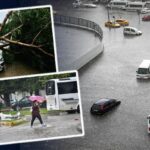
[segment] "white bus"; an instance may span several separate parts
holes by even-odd
[[[79,98],[78,87],[77,78],[75,77],[70,77],[72,78],[60,79],[53,79],[46,82],[46,94],[47,106],[47,110],[60,110],[71,111],[73,110],[79,112]]]
[[[125,8],[125,10],[132,11],[140,11],[145,8],[146,8],[146,3],[144,2],[128,2]]]
[[[143,60],[139,67],[137,71],[137,75],[136,76],[137,78],[146,79],[150,78],[150,60]]]
[[[107,6],[112,9],[112,8],[125,9],[126,6],[128,2],[127,1],[119,0],[114,0],[110,1],[110,2]]]

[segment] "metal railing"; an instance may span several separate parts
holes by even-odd
[[[102,39],[103,37],[103,32],[100,26],[94,22],[81,18],[77,18],[68,16],[64,16],[56,14],[54,16],[54,23],[56,24],[60,24],[64,25],[73,26],[86,29],[93,31]]]

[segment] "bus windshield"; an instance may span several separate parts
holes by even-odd
[[[148,74],[148,72],[149,74],[148,69],[144,68],[139,68],[138,71],[139,74]]]
[[[63,94],[76,93],[78,92],[77,87],[77,82],[75,81],[71,82],[58,83],[58,94]]]

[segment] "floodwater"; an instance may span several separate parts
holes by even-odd
[[[28,65],[25,65],[24,63],[16,61],[17,62],[15,62],[12,64],[6,64],[6,70],[1,72],[0,73],[0,78],[5,77],[11,77],[16,76],[27,75],[40,73],[38,70],[33,68]]]
[[[72,8],[72,4],[73,0],[60,0],[56,2],[48,0],[47,1],[54,3],[54,8],[60,14],[84,18],[91,20],[97,23],[102,27],[104,34],[103,43],[104,41],[105,50],[103,54],[92,61],[79,71],[80,77],[80,83],[84,117],[85,125],[85,137],[51,141],[21,145],[21,150],[30,149],[42,150],[56,149],[67,150],[65,149],[74,150],[97,150],[101,149],[104,150],[148,150],[150,146],[150,137],[147,132],[147,116],[150,112],[150,80],[136,80],[136,70],[143,59],[150,59],[150,29],[149,31],[150,22],[142,22],[141,19],[143,14],[139,15],[135,12],[129,12],[116,10],[110,11],[110,17],[112,20],[114,15],[117,18],[124,18],[129,20],[130,25],[139,29],[144,33],[140,36],[134,37],[127,37],[123,35],[123,27],[116,29],[109,29],[103,26],[108,18],[107,9],[102,5],[98,5],[98,7],[94,9],[81,8],[77,9]],[[90,113],[90,107],[96,100],[105,97],[116,98],[121,100],[121,106],[102,116],[92,116]]]

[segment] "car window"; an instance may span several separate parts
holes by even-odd
[[[128,28],[123,29],[126,31],[130,31],[130,29]]]
[[[133,29],[131,29],[131,32],[135,32],[135,30]]]

